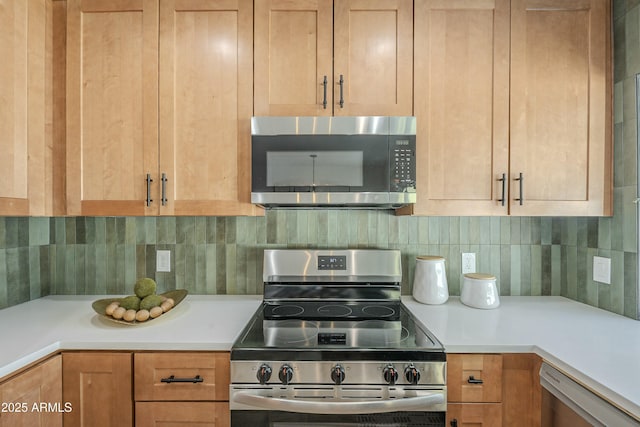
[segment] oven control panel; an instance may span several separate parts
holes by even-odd
[[[325,333],[319,332],[317,336],[318,338],[318,345],[346,345],[347,341],[347,336],[346,332],[342,333],[329,332]]]
[[[346,256],[342,255],[318,255],[317,260],[318,270],[347,270],[347,265]]]
[[[235,384],[278,384],[282,385],[301,384],[335,384],[339,385],[358,384],[399,385],[444,385],[446,381],[446,362],[440,361],[417,362],[401,361],[382,362],[372,361],[262,361],[231,361],[231,382]],[[278,375],[271,375],[272,371]]]

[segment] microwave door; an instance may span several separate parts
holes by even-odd
[[[314,165],[314,175],[315,185],[327,187],[338,187],[359,188],[363,187],[363,155],[362,151],[326,151],[317,153]]]
[[[273,188],[284,187],[309,187],[313,185],[313,160],[308,154],[301,152],[270,151],[266,153],[266,185]]]
[[[267,151],[266,179],[267,187],[277,188],[282,187],[309,188],[305,191],[322,191],[326,189],[363,187],[363,151],[346,151],[342,150],[328,151],[319,151]]]

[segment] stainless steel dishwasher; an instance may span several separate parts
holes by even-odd
[[[610,403],[590,391],[547,363],[543,363],[540,370],[540,380],[542,387],[542,427],[588,427],[592,426],[625,427],[638,427],[640,423]]]

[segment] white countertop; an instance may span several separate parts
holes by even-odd
[[[403,296],[403,302],[424,326],[436,335],[449,353],[479,352],[534,352],[640,420],[640,322],[561,297],[501,297],[502,305],[495,310],[481,310],[464,306],[456,296],[443,305],[422,305],[409,296]],[[91,309],[91,302],[108,296],[50,296],[0,310],[0,379],[56,351],[73,349],[96,350],[229,350],[234,340],[260,304],[262,296],[230,296],[190,295],[173,310],[150,323],[137,326],[120,325],[101,318]]]
[[[233,296],[189,295],[172,310],[150,322],[134,326],[115,323],[97,315],[91,306],[92,302],[110,296],[49,296],[0,310],[0,379],[5,376],[49,354],[62,349],[109,350],[229,350],[236,337],[261,303],[263,296]]]
[[[467,307],[460,302],[459,297],[452,297],[444,305],[423,305],[407,295],[402,301],[418,319],[420,323],[432,332],[444,345],[447,353],[482,352],[529,352],[537,354],[598,394],[640,419],[640,322],[561,297],[501,297],[501,307],[491,310],[484,310]]]

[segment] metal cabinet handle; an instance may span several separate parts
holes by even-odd
[[[483,380],[481,379],[475,379],[474,376],[469,376],[468,381],[469,384],[483,384]]]
[[[340,93],[340,97],[339,102],[340,108],[343,108],[344,104],[343,90],[344,86],[344,79],[342,74],[341,74],[339,79]]]
[[[166,185],[167,181],[166,174],[162,172],[161,179],[161,203],[163,207],[167,204],[166,191]]]
[[[454,419],[450,421],[450,426],[453,427],[458,427],[458,423],[457,419]]]
[[[323,79],[323,101],[322,106],[323,104],[323,109],[326,109],[327,107],[327,92],[328,82],[326,74]]]
[[[519,181],[519,198],[514,199],[519,202],[519,205],[523,205],[524,198],[523,197],[523,182],[524,178],[523,177],[523,173],[519,173],[519,177],[514,179],[515,181]]]
[[[146,199],[146,206],[149,207],[153,201],[151,198],[151,184],[153,181],[150,174],[147,174],[146,177],[147,196]]]
[[[198,375],[192,378],[177,378],[176,379],[174,375],[169,376],[171,377],[161,379],[161,382],[166,383],[200,383],[204,381],[204,379]]]
[[[254,394],[250,391],[234,393],[230,398],[230,405],[240,404],[262,409],[313,414],[359,414],[422,410],[427,406],[446,404],[445,397],[443,391],[433,391],[428,394],[420,396],[410,396],[391,399],[347,401],[336,402],[330,401],[299,400],[258,395]]]
[[[506,174],[504,173],[503,172],[502,176],[498,181],[502,182],[502,185],[501,198],[497,200],[500,202],[501,202],[501,206],[505,206],[506,198],[505,199],[506,185]]]

